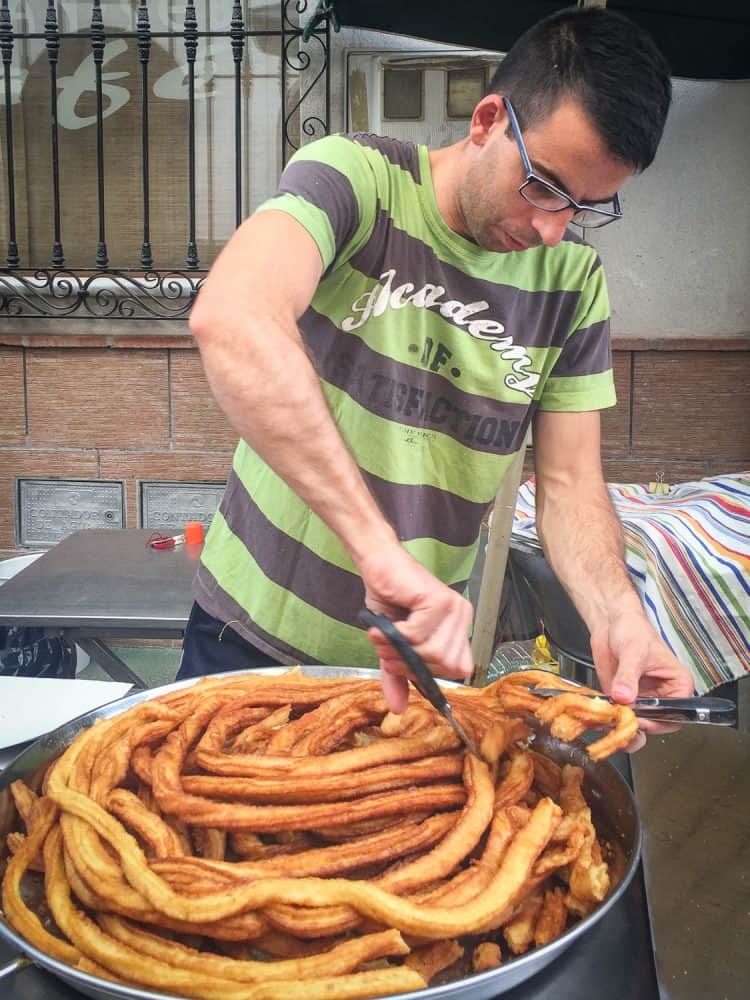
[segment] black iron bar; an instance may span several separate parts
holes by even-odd
[[[235,223],[237,227],[242,223],[242,122],[241,118],[242,104],[242,64],[244,49],[244,31],[242,5],[238,1],[233,4],[230,32],[232,53],[234,62],[234,106],[235,128]]]
[[[59,158],[57,80],[57,65],[60,43],[56,6],[54,0],[48,0],[45,22],[45,36],[50,72],[50,117],[52,160],[54,238],[51,261],[53,267],[61,268],[64,264],[64,256],[61,235]]]
[[[169,0],[167,30],[152,31],[153,4],[138,0],[134,30],[105,29],[105,4],[92,0],[89,30],[80,31],[61,30],[65,25],[57,0],[47,0],[43,31],[20,30],[30,26],[23,13],[11,15],[10,0],[0,0],[0,51],[3,61],[6,136],[2,151],[6,161],[7,181],[0,194],[8,190],[8,256],[0,271],[0,317],[79,318],[146,320],[185,318],[207,270],[199,265],[197,241],[197,202],[202,193],[197,191],[197,127],[203,127],[196,98],[196,65],[199,40],[217,38],[230,41],[234,65],[233,108],[224,107],[235,132],[234,209],[235,225],[240,225],[252,191],[246,167],[252,122],[247,98],[251,76],[249,38],[272,38],[280,41],[281,108],[282,112],[281,163],[297,147],[289,130],[290,121],[307,138],[316,130],[330,129],[330,29],[327,21],[316,26],[310,37],[323,53],[322,71],[311,74],[312,85],[305,87],[301,78],[299,99],[289,100],[290,73],[307,74],[311,61],[300,23],[310,10],[308,0],[280,0],[281,23],[270,29],[252,29],[253,3],[245,10],[245,0],[232,0],[230,23],[215,31],[208,20],[199,29],[195,2],[184,4]],[[188,196],[189,228],[186,265],[154,271],[151,237],[151,172],[150,126],[154,43],[168,39],[170,54],[180,63],[177,47],[182,42],[186,54],[188,101]],[[143,238],[139,257],[123,268],[113,268],[107,259],[105,194],[112,199],[112,184],[105,185],[104,120],[106,116],[104,72],[107,44],[115,39],[136,39],[140,69],[141,142]],[[53,239],[51,265],[35,269],[19,267],[18,238],[19,188],[15,181],[13,121],[13,61],[30,62],[29,46],[40,41],[44,42],[49,69]],[[61,173],[63,151],[58,93],[58,69],[62,38],[87,38],[92,46],[95,76],[99,240],[96,260],[80,260],[82,267],[65,267],[62,234],[69,212],[86,210],[86,198],[62,201],[62,190],[68,183]],[[325,72],[325,114],[318,118],[301,115],[300,105]],[[217,186],[211,198],[232,197]],[[200,140],[212,142],[208,120],[209,134]]]
[[[287,6],[288,0],[281,0],[281,12],[280,27],[281,31],[280,42],[280,85],[281,107],[281,147],[280,151],[281,157],[280,162],[283,168],[286,164],[286,51],[288,31]]]
[[[329,58],[331,39],[331,19],[326,17],[325,28],[324,57],[326,70],[325,75],[325,134],[329,136],[331,129],[330,113],[331,103],[331,83],[330,74],[327,70],[329,63]]]
[[[148,76],[151,42],[150,21],[147,0],[141,0],[137,11],[138,48],[141,71],[141,137],[143,220],[143,238],[140,256],[140,262],[143,267],[149,269],[153,267],[153,258],[150,237],[150,196],[149,173],[149,115],[148,92]]]
[[[183,35],[188,63],[188,151],[189,195],[189,235],[186,264],[190,268],[197,268],[199,264],[196,240],[196,194],[195,171],[195,64],[198,44],[197,23],[195,7],[192,3],[186,3]]]
[[[202,176],[206,179],[205,194],[206,239],[210,248],[214,246],[214,236],[215,216],[214,207],[216,203],[216,187],[214,169],[214,112],[215,102],[209,98],[201,104],[205,117],[205,142],[206,160],[205,167],[202,171]],[[204,69],[211,63],[211,50],[209,41],[203,59]],[[211,22],[211,4],[207,3],[205,10],[205,15],[208,29],[210,30]]]
[[[101,268],[106,268],[108,264],[105,230],[104,140],[103,115],[102,75],[103,55],[106,42],[101,11],[101,0],[93,0],[91,24],[91,39],[95,70],[96,116],[97,148],[97,183],[98,205],[98,240],[96,256],[96,265]]]
[[[11,70],[14,42],[12,24],[7,0],[0,0],[0,50],[2,54],[4,81],[6,131],[6,154],[9,228],[7,263],[8,267],[16,267],[20,264],[16,235],[13,131],[12,111]]]
[[[276,29],[265,29],[263,30],[245,30],[243,33],[245,37],[280,37],[280,31]],[[227,38],[227,31],[202,31],[198,30],[194,33],[196,38]],[[109,31],[108,38],[138,39],[138,31]],[[151,33],[151,39],[173,39],[181,36],[172,31],[155,31]],[[20,39],[46,39],[46,34],[37,32],[16,32],[16,37]],[[59,32],[57,36],[61,39],[70,38],[81,38],[81,32]],[[289,27],[286,34],[302,36],[303,30]],[[325,35],[325,29],[319,27],[311,34],[316,35]]]

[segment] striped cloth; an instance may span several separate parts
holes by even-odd
[[[650,619],[670,648],[694,673],[696,691],[700,694],[723,682],[750,674],[750,472],[673,485],[664,496],[650,492],[646,485],[609,485],[610,496],[624,528],[627,567]],[[513,537],[537,541],[535,522],[535,485],[532,478],[520,487],[514,519]]]

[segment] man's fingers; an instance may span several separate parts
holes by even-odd
[[[612,682],[610,693],[614,700],[622,704],[631,704],[637,698],[641,673],[635,664],[626,661],[619,663]]]
[[[416,615],[395,624],[404,637],[412,644],[415,650],[426,662],[433,673],[446,679],[462,680],[470,677],[473,671],[473,660],[468,637],[469,622],[464,614],[460,614],[457,621],[444,622],[434,631],[427,633],[427,638],[422,641],[415,640],[414,635],[423,635],[427,632],[424,621],[414,621]],[[407,674],[407,668],[394,648],[378,628],[370,628],[367,633],[381,661],[388,664],[390,673]]]
[[[390,672],[386,663],[381,662],[381,684],[386,702],[390,710],[397,714],[403,713],[407,706],[409,697],[407,679],[403,676],[397,676]]]
[[[679,724],[665,723],[657,722],[642,718],[639,718],[639,726],[642,731],[650,736],[667,734],[677,732],[682,728]]]
[[[471,676],[473,669],[473,659],[468,637],[472,614],[471,606],[461,599],[455,603],[449,615],[440,615],[436,622],[434,614],[428,616],[415,612],[404,624],[403,632],[410,640],[421,657],[430,664],[431,669],[440,676],[449,679],[462,680]]]
[[[627,753],[634,753],[639,751],[646,745],[647,739],[645,733],[639,730],[638,732],[631,742],[624,748]]]
[[[639,721],[639,730],[637,734],[631,742],[625,749],[627,753],[633,753],[639,751],[646,745],[648,737],[664,735],[677,732],[681,729],[680,725],[655,722],[640,718]]]
[[[443,657],[446,667],[450,672],[450,676],[459,679],[465,679],[471,676],[474,668],[473,657],[468,637],[469,621],[455,626],[445,639]],[[434,659],[434,653],[430,659]]]

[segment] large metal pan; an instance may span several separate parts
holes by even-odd
[[[585,772],[584,787],[598,831],[611,841],[620,857],[617,874],[618,880],[610,895],[596,911],[549,944],[505,963],[499,968],[420,991],[400,995],[399,1000],[491,1000],[534,975],[552,962],[607,914],[627,889],[636,871],[641,851],[641,830],[636,807],[629,787],[615,768],[606,762],[592,763],[581,746],[563,744],[541,730],[535,734],[534,746],[559,764],[572,763],[583,767]],[[88,728],[95,720],[119,714],[139,702],[196,683],[190,680],[142,692],[88,713],[36,741],[13,761],[0,776],[0,795],[9,795],[8,786],[14,780],[25,777],[61,753],[83,729]],[[97,1000],[108,998],[137,998],[141,1000],[175,1000],[172,995],[112,983],[72,968],[31,947],[0,917],[0,936],[33,962],[57,976],[82,993]],[[372,671],[345,667],[309,666],[302,668],[305,675],[315,677],[373,677]],[[256,672],[280,674],[283,668],[265,668]]]

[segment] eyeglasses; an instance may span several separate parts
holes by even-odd
[[[544,211],[559,212],[574,208],[572,223],[584,229],[602,227],[622,217],[619,198],[616,193],[611,202],[611,209],[607,209],[579,203],[563,191],[538,176],[533,169],[522,136],[516,114],[511,103],[507,98],[503,98],[504,105],[507,110],[526,176],[526,180],[519,188],[520,195],[530,204]]]

